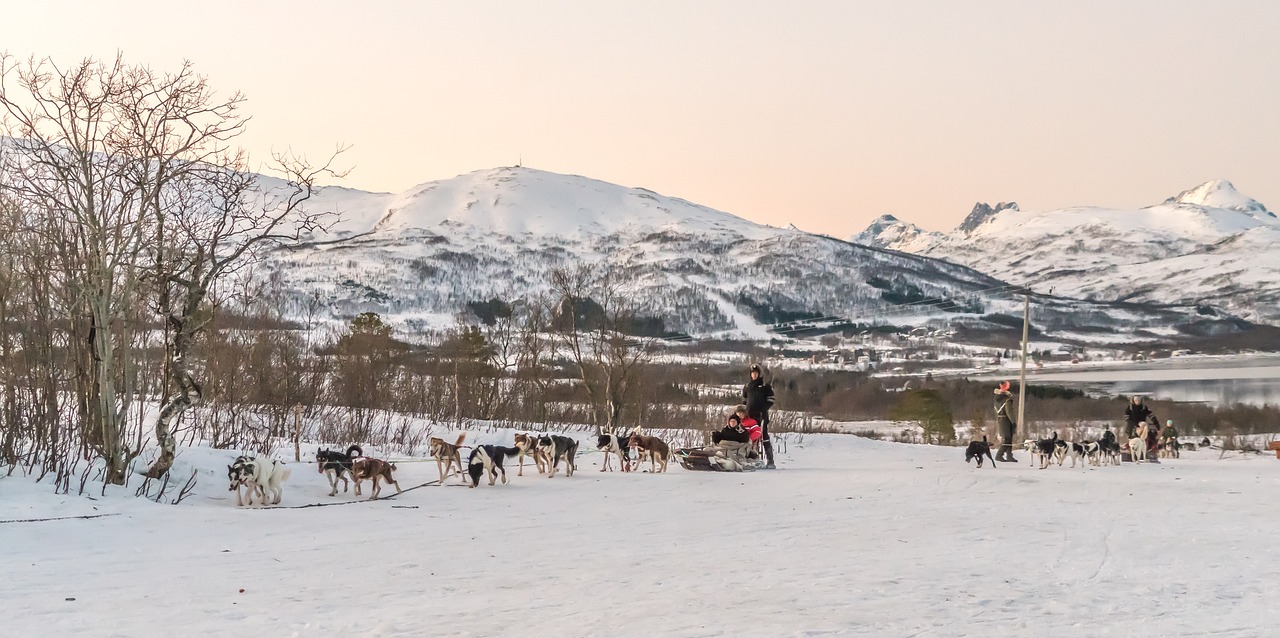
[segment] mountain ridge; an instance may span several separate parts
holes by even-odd
[[[804,322],[834,326],[965,324],[976,331],[1003,330],[1022,313],[1017,284],[933,255],[918,255],[750,221],[676,197],[587,178],[521,167],[500,167],[421,184],[401,193],[360,193],[354,190],[320,191],[311,206],[346,208],[351,214],[328,231],[312,234],[306,244],[270,254],[263,273],[284,288],[299,309],[318,298],[335,320],[375,311],[411,332],[447,328],[475,302],[528,300],[552,294],[549,277],[555,267],[584,266],[627,282],[626,294],[667,329],[701,337],[777,339],[780,325]],[[1100,339],[1132,340],[1124,331],[1138,328],[1148,335],[1177,335],[1179,326],[1202,320],[1193,308],[1158,304],[1144,310],[1060,297],[1035,299],[1040,334],[1101,335]],[[1007,205],[979,227],[979,233],[1010,211]]]
[[[1239,192],[1228,180],[1210,180],[1151,206],[1131,210],[1084,206],[1042,211],[994,211],[982,216],[981,223],[966,231],[920,232],[904,221],[893,224],[874,223],[853,238],[857,241],[914,254],[933,256],[973,267],[1020,284],[1100,302],[1126,300],[1211,306],[1263,323],[1280,324],[1280,255],[1260,248],[1280,239],[1280,220],[1262,204]]]

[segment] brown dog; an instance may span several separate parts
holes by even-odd
[[[352,472],[356,488],[356,492],[360,494],[360,485],[362,480],[371,479],[373,483],[370,500],[377,499],[380,492],[380,482],[384,481],[396,487],[397,494],[402,491],[396,480],[392,477],[392,471],[396,469],[394,464],[383,460],[366,457],[354,459]]]
[[[647,454],[651,464],[651,472],[666,472],[670,449],[667,443],[656,437],[633,433],[629,439],[629,447],[636,449],[638,453],[637,464],[641,463]],[[656,469],[659,465],[661,469]]]
[[[519,433],[514,436],[514,446],[519,449],[519,463],[518,476],[523,476],[524,457],[527,455],[532,457],[540,474],[546,473],[545,466],[547,460],[542,452],[538,449],[537,444],[538,436],[534,434],[523,434]]]
[[[439,485],[444,485],[446,479],[454,473],[456,467],[457,474],[465,480],[465,472],[463,471],[460,454],[460,449],[466,436],[464,431],[453,444],[434,436],[429,439],[429,454],[436,459],[438,470],[440,474]]]

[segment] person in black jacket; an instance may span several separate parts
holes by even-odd
[[[1126,438],[1132,437],[1139,424],[1147,421],[1152,414],[1151,410],[1144,404],[1141,396],[1133,396],[1131,402],[1127,407],[1125,415],[1127,425],[1126,430]]]
[[[743,443],[749,442],[749,434],[743,427],[740,419],[736,413],[728,417],[728,422],[726,426],[720,430],[712,433],[712,442],[717,445],[723,441],[729,441]]]
[[[774,457],[768,428],[769,420],[769,410],[775,402],[773,390],[770,384],[764,381],[761,367],[757,364],[752,364],[749,369],[751,380],[745,384],[742,393],[749,416],[757,421],[761,425],[763,436],[763,447],[766,459],[766,469],[775,469]]]

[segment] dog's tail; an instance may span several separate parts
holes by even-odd
[[[455,442],[454,447],[461,447],[466,437],[467,432],[463,432],[463,433],[459,435]]]
[[[353,444],[347,450],[347,456],[352,458],[357,457],[363,456],[363,450],[359,445]]]

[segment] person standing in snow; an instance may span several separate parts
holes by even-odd
[[[742,395],[747,409],[748,415],[759,423],[763,434],[763,445],[766,461],[765,469],[775,469],[773,451],[768,428],[769,422],[769,410],[773,405],[775,401],[773,390],[770,384],[764,381],[761,367],[757,364],[752,364],[749,369],[750,379],[743,387]]]
[[[1001,462],[1018,463],[1017,459],[1012,456],[1013,442],[1016,431],[1013,397],[1010,391],[1010,382],[1002,381],[994,392],[994,409],[997,417],[998,433],[1002,442],[995,460]]]
[[[1160,431],[1160,438],[1161,444],[1175,453],[1180,449],[1180,443],[1178,440],[1178,433],[1174,425],[1174,421],[1170,419],[1165,421],[1164,427]]]
[[[1134,395],[1126,410],[1125,415],[1127,427],[1125,431],[1126,441],[1121,441],[1122,446],[1126,443],[1127,439],[1133,437],[1135,431],[1141,423],[1145,423],[1151,415],[1151,411],[1143,402],[1142,397]]]

